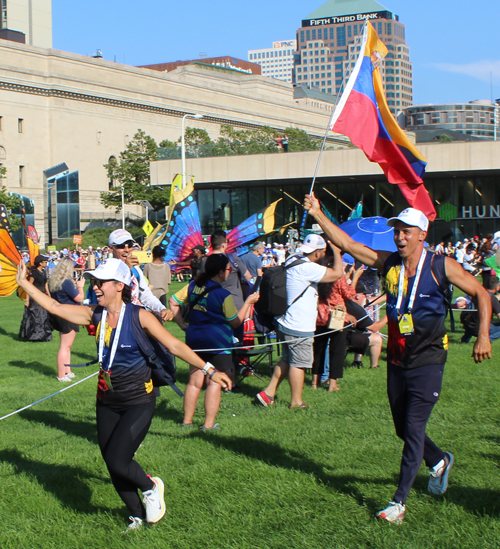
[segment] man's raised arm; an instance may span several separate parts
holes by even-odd
[[[386,251],[376,251],[362,244],[355,241],[348,235],[338,227],[333,224],[322,212],[319,201],[313,193],[305,196],[304,208],[312,215],[331,241],[335,245],[365,265],[378,270],[382,272],[384,263],[391,253]]]

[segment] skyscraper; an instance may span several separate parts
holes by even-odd
[[[282,80],[292,83],[292,74],[294,53],[297,47],[295,39],[287,41],[277,41],[273,42],[273,47],[269,48],[253,50],[248,50],[248,57],[249,61],[261,65],[262,69],[262,75]]]
[[[52,13],[51,0],[0,0],[1,11],[0,30],[0,38],[26,43],[28,45],[50,48],[52,47]]]
[[[389,52],[380,68],[389,106],[395,115],[405,107],[412,105],[412,66],[409,59],[409,48],[405,43],[405,29],[398,16],[379,3],[373,0],[329,0],[302,21],[302,26],[297,32],[297,49],[294,63],[293,84],[317,88],[326,93],[340,93],[344,78],[347,79],[354,66],[359,51],[364,21],[369,18],[378,35],[388,48]]]

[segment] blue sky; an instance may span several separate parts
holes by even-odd
[[[321,0],[284,0],[277,2],[266,0],[253,0],[249,2],[230,0],[210,0],[206,2],[187,0],[181,2],[169,0],[107,0],[78,2],[74,0],[52,0],[53,20],[53,48],[91,56],[100,48],[105,59],[133,65],[139,65],[198,58],[203,51],[207,56],[230,55],[246,60],[248,49],[269,47],[274,40],[293,39],[302,20],[322,4]],[[414,104],[465,102],[476,99],[500,98],[500,0],[483,0],[476,4],[462,0],[388,0],[379,2],[398,15],[406,27],[406,42],[410,47],[414,73]],[[492,94],[490,83],[490,73],[492,78]]]

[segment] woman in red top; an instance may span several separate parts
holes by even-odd
[[[346,342],[345,331],[341,330],[328,334],[331,330],[328,326],[331,310],[338,306],[345,308],[345,299],[352,299],[356,294],[354,287],[348,284],[347,279],[343,276],[334,283],[318,283],[318,311],[316,335],[314,339],[314,356],[312,386],[315,390],[318,385],[318,379],[324,365],[327,345],[330,341],[329,354],[329,392],[339,391],[337,380],[343,377]],[[346,324],[356,323],[356,319],[347,313],[345,319]]]

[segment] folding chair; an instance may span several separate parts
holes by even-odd
[[[241,345],[233,348],[238,361],[239,367],[239,371],[241,376],[238,382],[250,375],[255,375],[260,381],[264,382],[257,369],[258,365],[264,362],[267,357],[270,373],[273,367],[273,360],[272,358],[274,347],[273,345],[268,344],[271,334],[264,336],[256,331],[253,319],[253,307],[252,305],[251,315],[244,323],[244,330],[243,341]],[[262,336],[266,341],[267,345],[254,348],[253,345],[258,344],[257,336]]]

